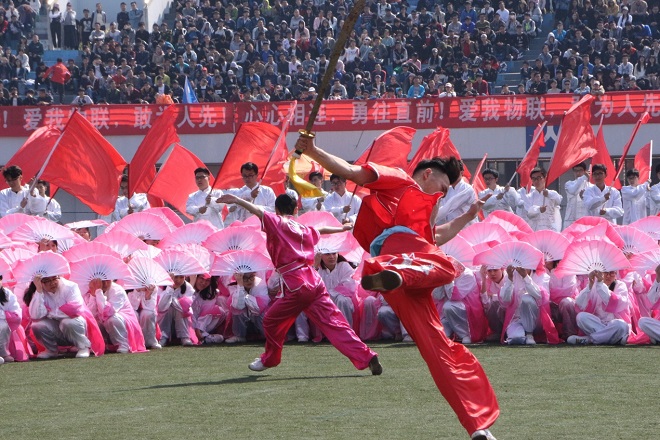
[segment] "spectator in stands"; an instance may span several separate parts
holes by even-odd
[[[56,64],[47,69],[44,75],[45,79],[50,78],[51,86],[54,90],[59,96],[59,103],[63,104],[64,89],[64,85],[70,80],[71,74],[68,69],[64,64],[62,59],[58,57]]]

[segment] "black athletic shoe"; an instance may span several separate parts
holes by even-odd
[[[377,355],[374,355],[370,361],[368,366],[373,376],[374,375],[381,375],[383,371],[383,367],[380,363]]]
[[[396,289],[402,285],[402,278],[397,272],[389,270],[384,270],[384,271],[371,275],[362,276],[361,285],[365,290],[374,291],[387,291]]]

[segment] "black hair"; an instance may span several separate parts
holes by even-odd
[[[213,299],[217,296],[218,288],[218,277],[213,275],[210,279],[210,284],[204,289],[198,292],[200,296],[203,300],[209,300]]]
[[[8,302],[8,295],[7,291],[4,287],[0,287],[0,305],[2,305]],[[0,281],[2,278],[2,276],[0,276]]]
[[[583,161],[573,167],[574,168],[581,168],[586,171],[587,170],[587,166],[586,162]]]
[[[126,182],[127,184],[129,180],[129,178],[127,174],[122,174],[120,181],[122,183]]]
[[[639,170],[632,168],[634,169],[631,169],[627,170],[626,174],[626,178],[629,178],[635,176],[639,178],[640,177],[640,173]]]
[[[547,171],[544,169],[540,167],[535,167],[531,170],[530,175],[530,179],[532,175],[536,173],[541,173],[541,174],[545,179],[547,176]]]
[[[482,171],[482,176],[486,176],[484,175],[488,174],[492,175],[496,180],[499,176],[499,172],[497,170],[489,168],[487,168]]]
[[[208,169],[208,168],[203,167],[199,167],[194,170],[194,174],[201,173],[205,174],[206,176],[210,176],[210,172]]]
[[[27,307],[28,306],[29,306],[33,296],[36,291],[36,285],[32,281],[24,293],[23,300]]]
[[[415,174],[428,168],[441,172],[447,175],[451,184],[455,183],[461,178],[461,168],[460,161],[454,157],[445,158],[437,157],[433,157],[435,158],[422,160],[415,168],[412,174],[414,176]]]
[[[323,174],[319,172],[315,171],[313,172],[311,172],[308,177],[310,181],[314,178],[317,177],[321,177],[319,178],[323,179]]]
[[[660,173],[660,164],[659,164],[655,167],[655,171],[656,175],[658,173]]]
[[[339,265],[340,262],[348,262],[341,254],[337,254],[337,261],[336,265]],[[323,260],[321,260],[320,265],[323,269],[327,269],[327,268],[324,263]]]
[[[335,174],[331,174],[330,178],[330,182],[331,181],[338,179],[343,182],[346,182],[347,179],[339,175]],[[660,165],[659,166],[660,168]]]
[[[297,206],[297,202],[290,194],[284,193],[276,197],[275,203],[275,207],[281,215],[293,215]]]
[[[6,167],[3,171],[3,176],[6,180],[8,178],[12,179],[16,179],[21,176],[22,176],[23,173],[21,168],[20,167],[15,165],[10,165],[12,166]]]
[[[256,174],[258,174],[258,167],[255,163],[251,162],[247,162],[241,166],[240,171],[243,172],[244,170],[248,171],[252,171]]]
[[[592,173],[594,173],[597,171],[603,171],[606,175],[607,173],[607,166],[603,164],[596,164],[592,166]]]

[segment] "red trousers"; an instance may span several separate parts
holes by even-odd
[[[309,319],[328,339],[338,350],[350,360],[357,369],[361,370],[367,368],[370,361],[376,353],[360,340],[347,322],[344,316],[332,301],[323,283],[320,280],[318,285],[313,289],[309,290],[304,287],[294,292],[285,291],[284,297],[277,299],[264,315],[263,326],[266,338],[265,351],[261,356],[263,365],[270,368],[279,365],[284,342],[288,331],[294,323],[297,316],[304,311]]]
[[[449,283],[454,279],[453,265],[439,249],[418,236],[404,233],[395,233],[386,239],[381,250],[381,255],[365,262],[363,275],[373,274],[385,270],[394,270],[402,276],[404,282],[400,288],[383,294],[385,298],[415,342],[439,390],[455,412],[464,428],[471,434],[476,431],[490,427],[499,416],[499,408],[495,394],[484,371],[475,356],[462,345],[450,341],[445,334],[432,298],[432,290],[436,287]]]

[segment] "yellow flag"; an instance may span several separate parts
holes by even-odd
[[[323,195],[320,189],[315,186],[309,182],[305,181],[296,174],[295,169],[295,158],[291,157],[289,164],[288,174],[290,181],[298,193],[302,197],[319,197]]]

